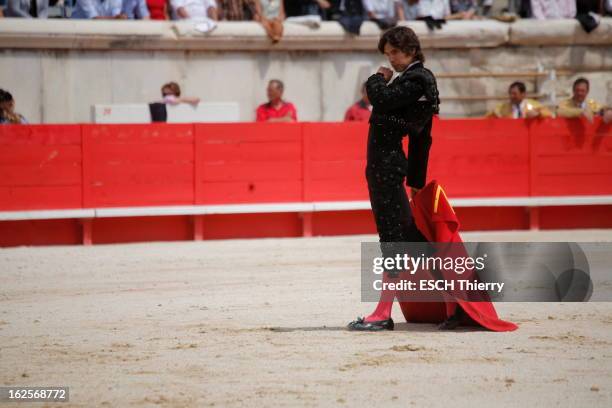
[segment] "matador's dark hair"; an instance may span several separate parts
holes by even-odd
[[[378,50],[382,53],[384,53],[384,48],[387,43],[407,54],[415,53],[415,59],[424,63],[425,58],[421,48],[420,42],[415,32],[411,28],[404,26],[396,26],[384,32],[381,37],[378,44]]]

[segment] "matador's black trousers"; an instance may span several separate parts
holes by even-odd
[[[407,159],[402,146],[402,140],[403,134],[396,131],[389,131],[382,125],[372,123],[369,130],[366,175],[370,201],[379,237],[380,242],[426,242],[427,240],[416,227],[412,214],[404,185],[404,181],[409,171],[411,157],[418,154],[419,147],[417,143],[411,143],[415,149],[414,154],[409,154]],[[425,154],[428,155],[430,145],[427,145]],[[423,163],[427,167],[427,158]],[[414,187],[421,188],[422,184]]]

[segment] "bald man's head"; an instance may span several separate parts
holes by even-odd
[[[273,102],[282,99],[283,92],[284,90],[284,86],[283,82],[277,79],[271,79],[268,84],[267,91],[268,101]]]

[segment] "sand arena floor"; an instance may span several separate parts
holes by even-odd
[[[12,248],[0,250],[0,386],[70,386],[70,403],[0,404],[4,406],[139,407],[337,406],[458,407],[499,406],[534,407],[612,407],[612,303],[497,303],[499,315],[520,325],[519,330],[510,334],[479,331],[438,332],[434,325],[400,323],[392,333],[357,333],[344,330],[347,322],[372,310],[373,304],[360,303],[360,241],[376,241],[374,235],[299,239],[239,240],[92,246]],[[584,231],[464,233],[465,240],[612,241],[611,230]],[[396,322],[403,322],[398,306],[393,315]]]

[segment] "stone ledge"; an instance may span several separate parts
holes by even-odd
[[[510,44],[515,45],[529,46],[534,45],[608,45],[612,44],[612,18],[603,18],[597,29],[590,33],[586,33],[575,19],[557,20],[553,20],[542,22],[538,22],[531,20],[520,20],[510,25]]]
[[[274,44],[267,38],[263,29],[257,22],[221,22],[211,34],[199,34],[190,22],[50,20],[29,20],[5,18],[0,20],[0,47],[8,49],[77,49],[160,50],[266,51],[310,50],[314,51],[353,50],[374,50],[381,32],[373,22],[366,22],[362,27],[362,36],[348,36],[336,22],[324,22],[318,30],[292,23],[285,23],[285,34],[281,42]],[[508,45],[612,45],[612,18],[604,18],[599,28],[590,34],[585,33],[575,20],[538,21],[532,20],[522,20],[512,24],[501,23],[493,20],[477,21],[451,21],[441,30],[430,32],[422,22],[410,22],[404,23],[414,29],[421,39],[424,49],[476,48],[490,48]]]

